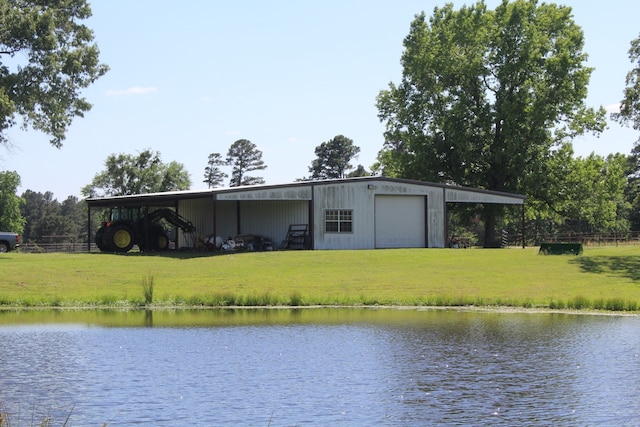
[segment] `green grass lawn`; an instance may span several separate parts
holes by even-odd
[[[640,246],[617,247],[587,247],[581,256],[560,255],[538,256],[537,248],[517,249],[415,249],[336,251],[284,251],[219,255],[192,253],[132,254],[32,254],[12,253],[0,254],[0,307],[18,307],[161,306],[361,305],[506,306],[544,308],[568,308],[640,311]]]

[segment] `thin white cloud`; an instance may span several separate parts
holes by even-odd
[[[609,105],[605,107],[605,110],[609,113],[619,113],[621,104],[620,103],[616,103],[616,104]]]
[[[147,87],[135,86],[126,89],[110,90],[106,92],[106,96],[137,95],[142,95],[150,93],[156,92],[159,90],[152,86]]]

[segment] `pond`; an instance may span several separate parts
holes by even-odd
[[[306,309],[143,311],[0,311],[0,404],[13,426],[36,425],[49,416],[53,425],[81,426],[176,425],[326,426],[487,425],[637,425],[640,418],[640,318],[636,316],[580,315],[553,313],[512,313],[411,309]]]

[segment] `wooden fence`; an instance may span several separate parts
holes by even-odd
[[[540,236],[540,242],[557,242],[580,243],[589,246],[606,246],[629,245],[640,245],[640,232],[634,231],[636,232],[618,233],[576,233],[548,236]]]
[[[62,243],[23,243],[20,247],[20,252],[29,253],[53,253],[57,252],[76,253],[87,252],[87,242],[64,242]],[[91,243],[91,252],[99,251],[95,243]]]
[[[640,245],[640,232],[619,233],[576,233],[560,235],[536,236],[534,244],[529,240],[528,246],[538,246],[543,242],[551,243],[556,242],[581,243],[586,246],[606,246],[629,245]],[[76,253],[87,252],[87,242],[49,242],[45,243],[23,243],[20,247],[20,251],[26,253],[52,253],[57,252]],[[506,236],[502,236],[504,246],[519,247],[522,245],[520,236]],[[95,243],[91,243],[90,248],[90,252],[100,252]]]

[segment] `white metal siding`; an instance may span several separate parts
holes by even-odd
[[[203,198],[201,199],[188,199],[180,201],[178,207],[178,214],[190,221],[196,228],[196,234],[204,236],[208,235],[212,233],[213,221],[213,198]]]
[[[271,239],[275,247],[278,247],[286,235],[290,225],[295,224],[308,224],[309,220],[309,202],[305,200],[279,200],[277,201],[242,201],[240,204],[241,228],[241,234],[252,234],[261,235]]]
[[[199,198],[197,199],[189,199],[181,200],[178,204],[177,213],[190,222],[196,227],[195,233],[183,233],[180,229],[178,232],[178,238],[176,244],[178,248],[184,247],[193,248],[199,236],[208,235],[212,221],[211,209],[213,202],[212,198]],[[173,239],[173,235],[169,238]]]
[[[444,193],[443,189],[434,188],[429,192],[427,204],[428,241],[426,246],[430,248],[444,248],[446,245],[446,238],[445,234],[446,224],[445,210]]]
[[[216,201],[215,207],[216,213],[216,234],[224,239],[237,235],[238,224],[237,223],[237,202],[233,201]]]
[[[193,223],[196,228],[195,237],[197,239],[203,240],[214,234],[214,203],[213,198],[204,198],[202,199],[187,199],[180,201],[178,211],[179,214]],[[216,202],[215,208],[216,216],[215,222],[216,230],[216,234],[224,238],[236,235],[237,224],[236,201],[229,202]],[[187,246],[191,247],[196,243],[188,236],[184,236],[180,231],[179,235],[178,244],[181,247]]]
[[[444,197],[445,189],[440,186],[435,186],[397,182],[379,181],[381,182],[372,181],[376,195],[405,197],[422,196],[428,198],[426,217],[427,229],[427,243],[423,246],[432,248],[445,246],[445,226],[446,220],[444,212]]]
[[[284,238],[291,224],[307,224],[309,220],[309,202],[305,200],[224,200],[215,202],[216,217],[215,222],[216,234],[224,239],[238,235],[238,228],[241,234],[256,234],[271,238],[276,248]],[[214,234],[214,204],[213,199],[188,199],[180,201],[178,213],[193,223],[196,228],[195,237],[202,240]],[[178,246],[192,246],[195,242],[193,238],[186,238],[180,231],[178,241]],[[238,209],[240,210],[240,227],[238,227]]]
[[[393,196],[377,195],[375,199],[375,248],[424,248],[426,244],[425,240],[426,232],[425,209],[425,196]]]
[[[524,205],[524,198],[507,195],[493,194],[485,193],[477,191],[469,191],[468,189],[446,188],[446,202],[467,203],[489,203]]]
[[[366,183],[347,183],[319,185],[315,187],[314,196],[314,249],[374,249],[373,192]],[[326,210],[336,210],[352,210],[353,232],[347,233],[324,232],[324,214]]]
[[[300,186],[292,188],[279,188],[243,190],[241,188],[235,189],[229,192],[222,192],[217,195],[217,200],[311,200],[311,185],[307,184],[300,184]]]

